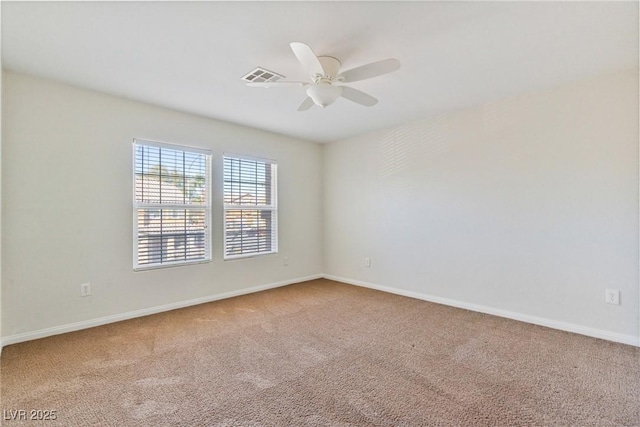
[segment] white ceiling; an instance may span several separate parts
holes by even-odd
[[[519,94],[603,73],[638,65],[638,2],[381,2],[2,2],[2,64],[5,69],[34,74],[120,96],[319,142],[326,142]],[[283,74],[292,80],[309,80],[288,46],[293,40],[308,43],[317,54],[339,57],[345,69],[392,57],[401,60],[402,68],[395,73],[350,85],[377,97],[381,102],[368,109],[341,98],[325,110],[315,107],[305,113],[295,111],[305,96],[303,87],[262,89],[246,87],[240,78],[258,65]]]

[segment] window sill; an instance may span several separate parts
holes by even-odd
[[[205,259],[203,260],[190,261],[182,262],[173,262],[169,263],[157,264],[138,266],[134,266],[133,270],[137,272],[138,271],[154,270],[161,269],[178,267],[182,267],[199,264],[203,264],[212,262],[212,259]]]
[[[234,255],[230,256],[226,256],[222,259],[225,261],[232,261],[246,259],[261,257],[263,256],[276,255],[278,254],[278,251],[271,251],[269,252],[265,252],[250,254]]]

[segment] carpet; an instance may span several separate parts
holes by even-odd
[[[640,425],[640,349],[625,345],[321,279],[5,347],[0,362],[2,425],[81,426],[447,426],[577,425],[581,426]]]

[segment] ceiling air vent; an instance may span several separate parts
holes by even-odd
[[[249,73],[242,77],[242,80],[249,82],[273,82],[281,79],[286,77],[282,75],[265,69],[260,67],[258,67]]]

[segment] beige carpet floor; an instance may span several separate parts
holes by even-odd
[[[587,426],[640,425],[640,349],[628,346],[325,280],[318,280],[5,347],[1,359],[1,405],[5,419],[18,410],[55,410],[55,421],[4,420],[2,425],[81,426],[389,426],[458,425],[470,426],[565,425]]]

